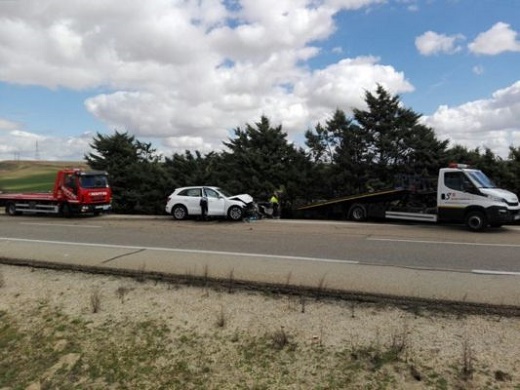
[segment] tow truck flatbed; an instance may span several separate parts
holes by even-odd
[[[300,207],[296,210],[307,210],[327,206],[335,205],[347,202],[350,203],[354,201],[365,202],[376,202],[397,200],[401,198],[404,194],[408,194],[412,192],[407,189],[387,189],[383,190],[360,194],[351,195],[347,196],[339,197],[324,201],[313,202],[313,203]]]

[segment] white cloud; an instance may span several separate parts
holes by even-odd
[[[212,148],[212,145],[205,142],[203,137],[194,137],[183,136],[179,137],[169,137],[164,140],[163,145],[172,149],[177,150],[197,150],[203,153],[211,152]]]
[[[457,45],[457,41],[463,40],[464,36],[459,34],[450,36],[439,34],[432,31],[428,31],[415,39],[415,45],[420,54],[427,56],[443,53],[446,54],[452,54],[461,50],[461,46]]]
[[[361,57],[353,59],[345,59],[324,69],[315,71],[306,78],[302,79],[295,87],[295,94],[307,101],[310,107],[314,107],[317,116],[326,112],[330,113],[330,108],[339,107],[346,111],[354,107],[364,106],[364,91],[374,89],[376,83],[380,84],[391,93],[406,92],[413,91],[413,86],[405,79],[403,74],[395,71],[393,67],[378,64],[379,59],[374,57]]]
[[[387,0],[322,0],[324,7],[341,10],[339,9],[350,10],[355,10],[373,5],[379,4],[383,4],[387,2]],[[313,2],[319,5],[319,1],[315,1]],[[312,5],[313,1],[308,1]]]
[[[384,2],[384,0],[244,0],[240,1],[190,0],[175,3],[168,0],[139,1],[135,0],[91,1],[73,0],[27,0],[0,3],[0,81],[17,84],[94,91],[85,101],[85,108],[108,127],[151,139],[157,139],[165,150],[180,151],[187,149],[218,149],[228,137],[230,129],[265,115],[290,134],[300,133],[338,107],[346,110],[363,103],[364,92],[379,83],[394,93],[410,91],[414,88],[402,73],[372,57],[345,58],[322,69],[310,71],[305,62],[321,53],[317,43],[328,38],[335,30],[334,16],[340,11],[357,9]],[[68,139],[59,140],[48,138],[38,141],[42,150],[52,142],[69,143]],[[20,149],[33,150],[35,145],[21,144],[21,137],[11,134]],[[84,151],[85,143],[80,139],[73,148]]]
[[[19,127],[20,126],[16,123],[12,121],[1,118],[0,119],[0,132],[4,130],[13,130]]]
[[[488,147],[503,158],[507,157],[510,146],[518,145],[520,138],[520,124],[518,120],[520,116],[520,81],[508,87],[495,92],[490,99],[473,101],[457,107],[440,106],[436,112],[431,116],[423,118],[424,123],[435,130],[440,139],[449,139],[452,143],[460,144],[472,149],[478,147],[483,148]]]
[[[51,137],[29,132],[17,127],[9,130],[2,130],[2,120],[0,120],[0,160],[18,159],[27,160],[41,159],[44,160],[51,160],[72,161],[81,160],[83,155],[90,151],[89,143],[92,141],[93,133],[86,133],[72,137]]]
[[[476,39],[468,45],[469,50],[475,54],[494,55],[509,51],[518,52],[520,51],[520,42],[517,38],[517,32],[511,29],[510,25],[502,22],[498,22],[491,29],[478,35]]]
[[[397,72],[391,67],[378,64],[378,58],[367,57],[340,61],[336,64],[315,72],[298,71],[292,88],[284,88],[277,79],[275,69],[283,60],[278,59],[262,64],[256,73],[252,66],[239,65],[233,70],[225,69],[215,72],[213,79],[205,84],[201,97],[192,103],[178,97],[176,93],[117,92],[110,95],[100,95],[86,100],[88,110],[114,128],[126,129],[139,136],[154,137],[168,137],[167,146],[179,145],[188,146],[187,140],[193,139],[192,149],[201,146],[200,138],[216,147],[221,146],[221,141],[227,138],[229,129],[233,128],[261,115],[266,115],[275,123],[281,123],[288,133],[301,133],[308,128],[309,123],[318,121],[338,107],[347,110],[364,104],[364,91],[373,89],[377,82],[393,93],[414,90],[402,73]],[[180,138],[178,143],[173,138]]]

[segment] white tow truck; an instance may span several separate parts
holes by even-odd
[[[370,218],[375,219],[393,219],[442,223],[464,223],[470,231],[481,231],[489,227],[498,227],[520,220],[520,207],[518,196],[508,190],[497,188],[494,184],[482,171],[463,164],[451,164],[446,168],[440,168],[437,180],[437,190],[420,190],[411,186],[347,196],[309,204],[298,209],[306,218],[321,217],[340,219],[350,219],[356,221],[363,221]]]

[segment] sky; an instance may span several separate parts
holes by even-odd
[[[380,86],[399,98],[403,105],[422,115],[421,122],[434,129],[438,139],[469,148],[489,148],[500,157],[507,158],[510,146],[520,148],[520,0],[109,0],[0,0],[0,159],[81,161],[97,134],[109,135],[123,131],[152,146],[165,157],[188,150],[205,153],[222,150],[236,128],[253,125],[265,115],[274,127],[280,125],[291,143],[304,147],[304,132],[329,119],[337,108],[351,116],[353,108],[365,109],[364,95]]]

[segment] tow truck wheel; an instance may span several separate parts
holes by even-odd
[[[72,211],[71,207],[68,203],[64,203],[61,207],[61,215],[68,218],[72,216]]]
[[[487,225],[487,220],[483,212],[479,211],[472,211],[467,214],[466,218],[465,223],[469,230],[477,232],[485,229]]]
[[[181,220],[186,219],[187,215],[188,215],[187,210],[183,205],[177,205],[173,207],[172,214],[173,218],[177,220]]]
[[[244,213],[242,208],[238,206],[231,206],[228,210],[228,218],[234,221],[238,221],[242,219]]]
[[[16,210],[16,206],[15,203],[11,202],[10,202],[6,204],[5,209],[7,214],[11,216],[14,216],[18,214]]]
[[[367,220],[366,219],[366,210],[364,206],[360,204],[354,204],[351,208],[349,213],[350,217],[353,221],[359,222]]]

